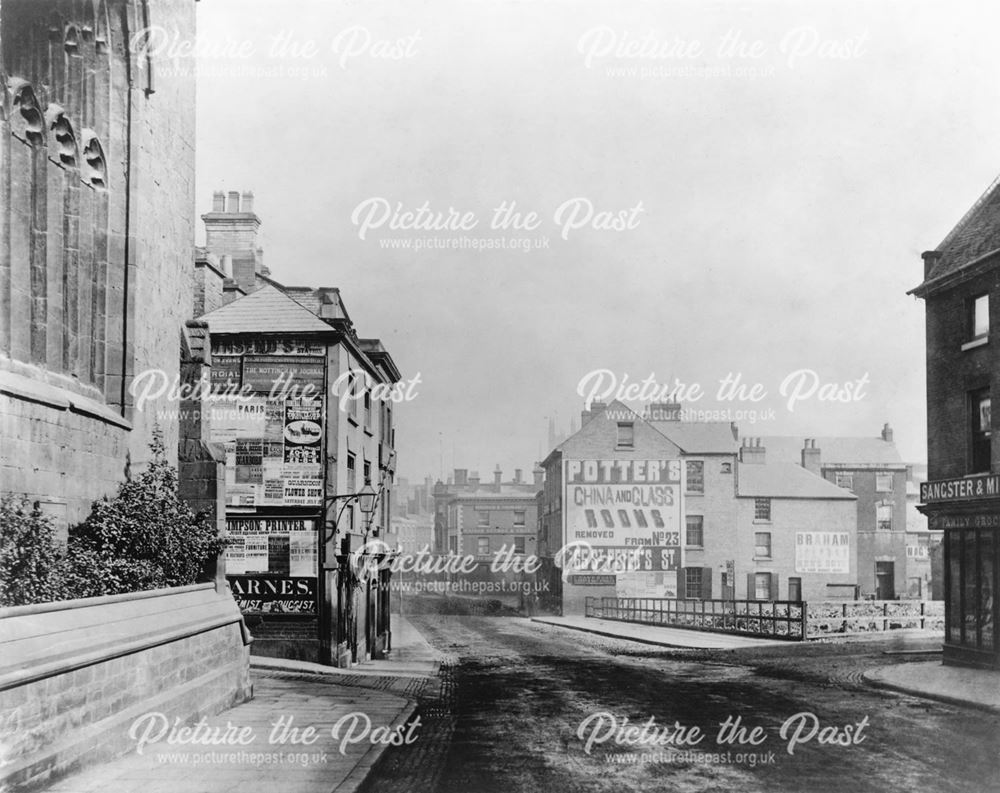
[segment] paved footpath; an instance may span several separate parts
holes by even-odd
[[[164,720],[151,716],[136,729],[136,750],[115,761],[98,765],[60,780],[45,789],[50,793],[319,793],[349,793],[359,788],[392,739],[419,738],[420,726],[415,722],[413,694],[438,672],[437,656],[409,623],[393,615],[395,646],[391,660],[370,662],[342,670],[311,664],[253,657],[254,699],[206,720],[196,733],[175,733],[180,740],[169,742],[171,732]],[[139,742],[148,735],[140,755]]]

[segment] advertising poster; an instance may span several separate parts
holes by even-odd
[[[226,571],[231,590],[244,612],[282,613],[315,612],[315,579],[318,567],[318,543],[315,520],[294,518],[253,518],[228,518],[227,530],[230,541],[225,553]]]
[[[243,507],[268,506],[319,506],[322,502],[322,472],[323,400],[270,399],[265,396],[256,396],[241,400],[221,399],[212,403],[212,440],[223,445],[226,451],[227,505]]]

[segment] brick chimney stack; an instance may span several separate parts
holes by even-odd
[[[761,444],[761,440],[758,436],[757,438],[744,438],[743,443],[740,449],[740,462],[746,464],[765,464],[766,450]]]
[[[932,275],[935,267],[941,259],[943,254],[935,250],[927,251],[921,254],[924,264],[924,276],[925,280],[929,279]]]
[[[889,423],[885,423],[882,429],[881,434],[882,440],[891,443],[893,442],[893,431]]]
[[[493,488],[496,492],[500,492],[501,488],[502,475],[502,471],[498,463],[493,473],[494,480],[493,483]]]
[[[216,190],[213,195],[212,211],[202,216],[206,231],[205,251],[221,260],[227,256],[232,263],[231,276],[240,288],[248,293],[257,289],[256,274],[268,275],[269,271],[263,264],[263,251],[257,243],[257,235],[261,221],[254,211],[254,197],[251,191],[242,192],[231,191],[227,194]]]
[[[801,461],[802,467],[819,476],[821,468],[821,451],[817,448],[815,439],[810,439],[806,438],[804,442],[804,447],[801,451]]]
[[[544,469],[540,465],[536,465],[536,466],[533,470],[533,484],[536,489],[540,489],[543,487]]]

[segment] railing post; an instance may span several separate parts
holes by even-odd
[[[920,601],[920,629],[923,630],[925,629],[925,613],[926,615],[925,607],[926,605],[924,601]]]
[[[808,637],[808,622],[807,613],[808,609],[807,602],[803,601],[801,604],[800,616],[801,622],[801,639],[805,641]]]

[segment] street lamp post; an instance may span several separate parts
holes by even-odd
[[[318,582],[319,618],[319,634],[321,649],[321,657],[325,663],[329,663],[331,651],[331,624],[327,596],[327,567],[326,548],[328,543],[336,538],[339,528],[340,521],[346,508],[356,502],[367,520],[374,511],[378,494],[367,479],[361,491],[324,497],[324,517],[336,502],[342,502],[336,516],[320,527],[319,570]],[[337,610],[338,644],[346,637],[345,617],[350,613],[350,600],[353,596],[353,592],[347,590],[345,599],[345,578],[349,572],[349,561],[347,553],[338,556],[338,587]]]

